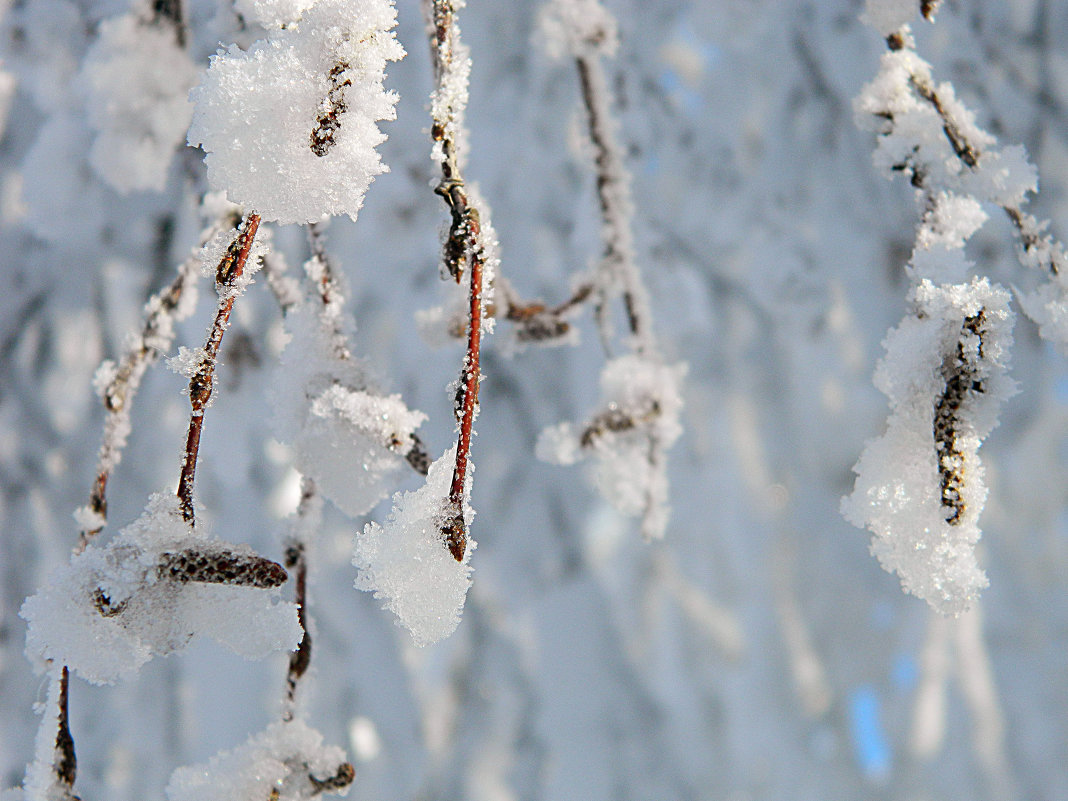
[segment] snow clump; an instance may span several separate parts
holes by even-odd
[[[308,223],[320,220],[323,215],[347,214],[354,220],[373,177],[387,170],[375,148],[385,140],[375,122],[395,119],[396,94],[383,89],[385,62],[402,58],[405,53],[392,31],[397,16],[391,0],[320,0],[290,26],[269,30],[267,39],[255,42],[247,52],[234,45],[214,56],[201,84],[193,89],[194,115],[188,138],[190,145],[204,147],[211,188],[225,190],[231,200],[261,215],[264,220],[282,223]]]
[[[442,640],[457,628],[470,582],[469,558],[477,543],[468,537],[463,562],[457,562],[448,550],[442,531],[454,513],[449,509],[448,498],[456,447],[431,464],[426,484],[413,492],[396,493],[393,498],[393,509],[385,524],[369,523],[358,537],[353,562],[359,572],[355,584],[358,589],[374,592],[375,598],[385,601],[384,607],[397,615],[398,623],[409,630],[416,645],[422,646]],[[468,531],[474,514],[469,504],[464,503],[464,524]],[[467,478],[469,483],[472,470],[469,462]]]

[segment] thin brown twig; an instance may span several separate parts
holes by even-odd
[[[432,120],[431,135],[434,140],[441,143],[443,155],[441,162],[442,178],[435,190],[448,206],[452,220],[444,247],[443,260],[447,272],[458,284],[462,277],[464,260],[469,264],[469,283],[467,348],[460,376],[458,403],[459,428],[454,469],[448,500],[448,516],[442,530],[449,551],[457,561],[462,561],[467,547],[467,528],[464,516],[464,500],[474,420],[478,408],[484,255],[481,239],[482,231],[479,211],[471,204],[463,179],[455,133],[461,126],[458,118],[462,110],[449,107],[445,112],[445,117]],[[458,32],[455,21],[455,9],[452,0],[432,0],[431,7],[433,34],[431,48],[439,92],[445,92],[454,56],[453,48]]]
[[[247,217],[242,232],[234,241],[219,263],[216,273],[216,286],[220,294],[219,306],[196,371],[190,381],[189,392],[192,409],[177,492],[183,519],[193,525],[195,521],[193,494],[197,459],[205,409],[212,396],[217,354],[228,325],[235,298],[233,290],[242,275],[260,223],[260,215],[253,213]]]
[[[296,700],[296,693],[299,682],[309,667],[312,654],[312,639],[309,629],[307,613],[307,560],[305,542],[298,535],[287,548],[285,556],[285,567],[294,572],[295,577],[294,600],[298,608],[298,621],[304,633],[297,649],[290,656],[286,679],[286,697],[283,712],[283,720],[288,722],[294,719]],[[301,486],[301,497],[297,512],[298,521],[302,522],[312,513],[317,491],[313,480],[304,475]]]

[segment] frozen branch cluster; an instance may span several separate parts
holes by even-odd
[[[904,6],[916,4],[869,3],[869,18],[887,37],[888,51],[882,58],[880,72],[855,102],[859,121],[879,134],[874,162],[886,175],[905,174],[915,188],[921,215],[907,272],[912,280],[910,313],[885,341],[886,353],[875,375],[876,385],[888,396],[892,412],[884,435],[869,443],[855,468],[857,478],[853,494],[842,502],[843,513],[852,522],[874,532],[872,550],[886,570],[898,573],[905,590],[923,598],[940,613],[961,614],[988,583],[973,550],[981,534],[977,523],[987,495],[977,449],[996,423],[1001,403],[1015,392],[1015,384],[1006,376],[1014,316],[1009,307],[1010,293],[984,279],[970,277],[975,266],[963,254],[967,241],[988,219],[984,204],[998,206],[1017,218],[1026,194],[1036,190],[1037,176],[1021,147],[998,148],[994,137],[976,125],[974,115],[957,100],[950,83],[934,84],[930,66],[916,54]],[[933,4],[921,4],[925,17],[933,13]]]
[[[541,25],[550,52],[558,57],[569,56],[576,64],[589,136],[595,157],[597,195],[601,218],[602,252],[580,296],[591,301],[606,351],[614,334],[608,307],[611,302],[621,301],[626,322],[625,344],[630,353],[607,361],[601,375],[602,397],[600,411],[582,428],[567,422],[545,430],[538,443],[539,457],[560,464],[572,464],[589,455],[594,461],[593,482],[604,498],[623,514],[640,518],[643,535],[648,539],[663,537],[668,521],[668,490],[666,452],[681,434],[681,383],[686,371],[685,364],[666,365],[654,333],[650,300],[635,259],[631,179],[624,163],[618,123],[610,109],[611,94],[602,56],[612,56],[618,47],[617,21],[598,0],[551,0],[542,11]],[[568,308],[567,304],[560,309],[559,322]]]
[[[385,62],[402,58],[405,53],[393,34],[395,10],[390,0],[319,0],[286,26],[273,28],[246,52],[235,45],[213,57],[201,84],[190,93],[196,107],[188,136],[190,144],[204,146],[210,185],[226,191],[230,199],[260,214],[265,220],[286,223],[311,223],[326,215],[346,214],[355,219],[371,180],[387,169],[374,148],[386,139],[375,123],[395,118],[396,95],[383,89]],[[272,6],[257,4],[265,13]]]
[[[152,496],[143,515],[104,546],[92,544],[52,575],[45,586],[24,603],[20,615],[28,621],[27,652],[36,658],[64,665],[92,683],[110,683],[131,677],[153,657],[183,650],[195,636],[209,636],[246,658],[261,658],[274,651],[295,649],[301,633],[294,604],[279,601],[271,590],[285,582],[285,571],[245,547],[229,545],[184,521],[176,497],[168,493]]]

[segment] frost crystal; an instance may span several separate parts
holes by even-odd
[[[885,434],[869,443],[854,470],[857,478],[853,494],[842,501],[842,513],[855,525],[868,527],[874,534],[872,550],[884,568],[899,575],[903,588],[945,614],[960,614],[988,583],[973,550],[981,534],[977,524],[987,494],[977,448],[996,424],[1000,404],[1016,390],[1006,371],[1013,316],[1008,307],[1009,293],[980,278],[965,284],[938,286],[924,280],[913,291],[915,314],[906,318],[885,340],[886,354],[875,374],[876,385],[890,398],[891,414]]]
[[[182,142],[193,111],[187,96],[196,79],[196,69],[185,50],[181,48],[171,27],[144,23],[132,14],[101,22],[97,39],[86,55],[81,78],[88,90],[87,108],[90,125],[96,133],[90,155],[90,162],[96,174],[120,192],[163,189],[172,157]]]
[[[457,627],[470,583],[470,555],[477,544],[468,536],[463,562],[456,562],[447,547],[442,531],[452,515],[447,506],[455,452],[453,447],[430,466],[426,484],[417,491],[394,494],[392,512],[385,524],[369,523],[357,539],[353,563],[359,571],[355,584],[358,589],[372,591],[411,633],[416,644],[422,646],[439,641],[453,632]],[[465,525],[469,528],[474,513],[469,504],[464,503]],[[468,465],[468,482],[472,474]]]
[[[383,89],[385,61],[400,59],[405,53],[394,37],[395,10],[390,0],[321,0],[305,12],[298,23],[270,31],[267,39],[256,42],[247,52],[235,46],[215,56],[201,84],[190,93],[196,107],[188,142],[204,146],[210,184],[271,222],[306,223],[319,220],[323,215],[346,214],[355,219],[372,178],[387,170],[374,148],[385,139],[375,122],[394,119],[396,95]]]
[[[110,683],[133,676],[150,658],[181,650],[197,635],[210,636],[246,658],[261,658],[276,650],[294,650],[302,634],[293,603],[280,602],[263,588],[277,586],[284,578],[284,570],[244,548],[229,546],[190,527],[179,513],[177,497],[158,493],[151,498],[144,514],[103,548],[92,544],[51,576],[47,585],[26,601],[19,614],[28,621],[27,654],[65,665],[91,683]]]
[[[299,720],[274,723],[239,747],[216,755],[205,764],[183,767],[174,771],[166,789],[167,801],[269,801],[306,801],[319,797],[322,793],[346,788],[352,782],[353,770],[340,747],[323,745],[323,735]]]

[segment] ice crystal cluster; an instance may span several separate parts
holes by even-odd
[[[24,602],[20,614],[28,623],[27,654],[65,666],[92,683],[111,683],[134,676],[149,659],[181,650],[196,636],[209,636],[247,658],[261,658],[274,651],[295,649],[302,633],[293,604],[279,601],[267,586],[273,583],[250,575],[248,581],[224,575],[236,565],[257,565],[264,562],[247,548],[227,545],[186,523],[179,510],[176,497],[169,494],[152,496],[143,515],[104,546],[92,544],[52,574],[44,587]],[[223,572],[213,569],[211,556],[226,566]]]
[[[459,563],[446,548],[442,532],[451,515],[447,502],[455,452],[453,447],[430,466],[426,483],[415,491],[398,493],[393,497],[393,510],[385,523],[370,522],[358,536],[353,563],[358,571],[356,588],[373,592],[410,632],[415,643],[420,646],[439,641],[456,630],[470,583],[470,555],[477,545],[469,536],[463,561]],[[469,503],[464,503],[464,523],[469,528],[474,512]]]
[[[346,214],[355,219],[371,180],[387,170],[375,149],[385,138],[375,123],[395,118],[396,95],[383,89],[385,62],[402,58],[405,53],[393,34],[395,9],[389,0],[321,0],[303,10],[298,21],[270,29],[266,39],[255,42],[246,52],[235,45],[213,57],[203,80],[190,94],[196,106],[188,142],[204,148],[211,187],[225,190],[230,199],[261,215],[264,220],[282,223],[309,223],[328,215]],[[272,6],[261,2],[252,5],[267,16]],[[279,4],[295,14],[300,4]]]

